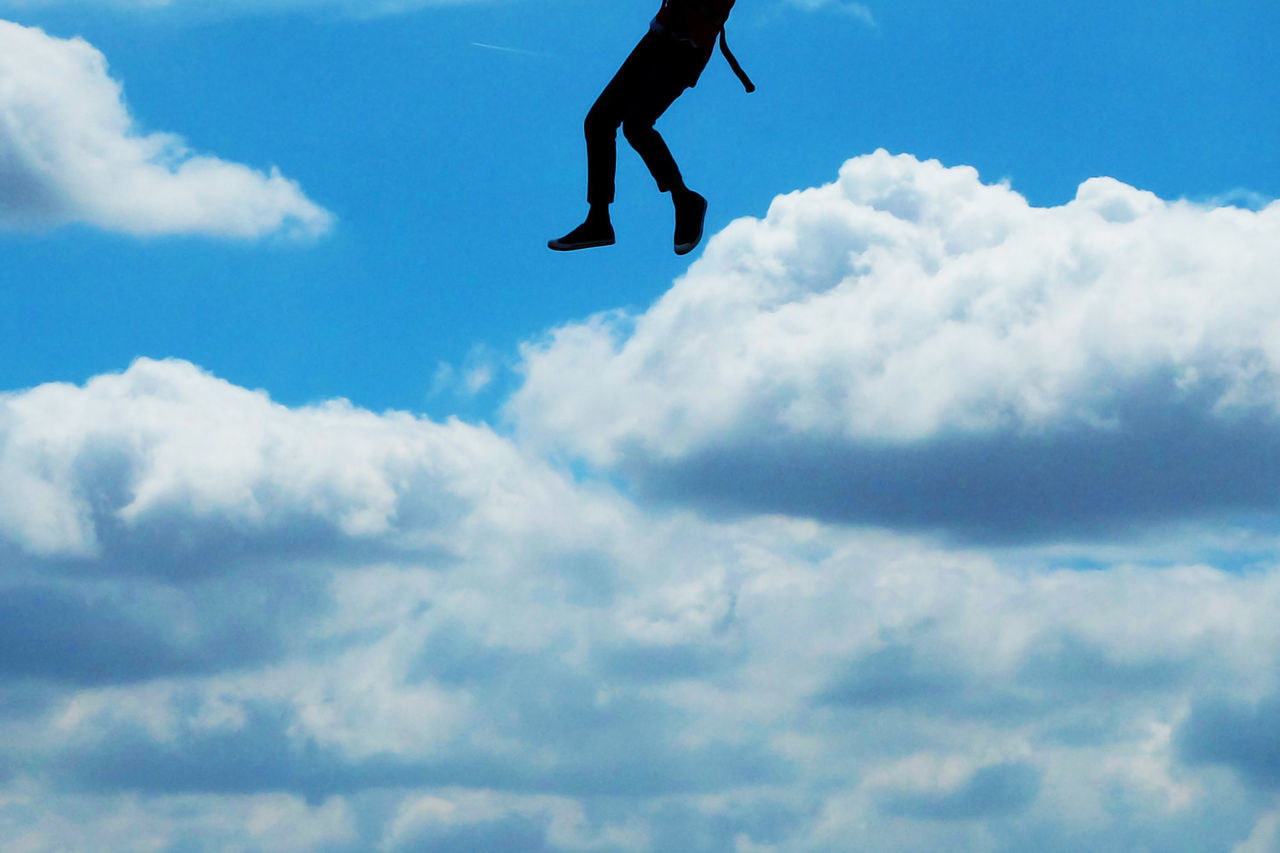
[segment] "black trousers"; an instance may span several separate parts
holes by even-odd
[[[584,125],[587,146],[588,176],[587,200],[591,205],[612,203],[614,199],[616,163],[616,134],[620,125],[626,139],[641,156],[661,191],[665,192],[682,183],[679,170],[666,144],[654,127],[655,122],[682,93],[696,81],[706,61],[701,51],[664,33],[651,31],[642,38],[588,112]]]

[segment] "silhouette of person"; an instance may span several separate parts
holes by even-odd
[[[710,58],[718,35],[722,51],[749,93],[755,89],[725,44],[723,28],[735,0],[664,0],[649,29],[592,106],[584,121],[588,167],[587,201],[590,209],[584,222],[563,237],[548,241],[548,247],[559,252],[614,244],[615,238],[608,207],[614,201],[616,162],[616,134],[619,127],[632,147],[639,153],[662,193],[670,191],[675,209],[675,253],[682,255],[692,251],[701,240],[707,200],[687,187],[676,163],[654,123],[686,89],[695,85]]]

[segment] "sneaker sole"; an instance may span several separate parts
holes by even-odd
[[[601,240],[578,243],[566,243],[558,239],[553,239],[547,243],[549,248],[555,251],[572,251],[582,249],[615,245],[616,239]]]

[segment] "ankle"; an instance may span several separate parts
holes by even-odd
[[[594,225],[607,225],[611,224],[608,204],[591,204],[586,219],[586,223]]]

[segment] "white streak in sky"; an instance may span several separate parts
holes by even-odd
[[[477,42],[470,42],[471,46],[502,52],[520,54],[530,56],[543,57],[545,54],[529,50],[509,47]]]

